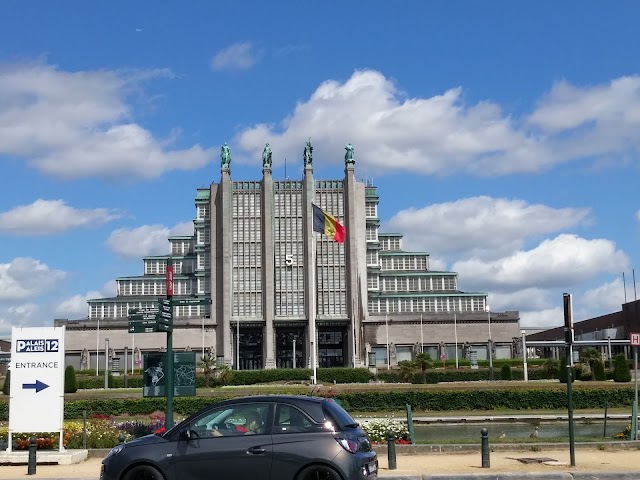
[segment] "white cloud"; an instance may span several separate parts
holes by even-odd
[[[573,301],[574,311],[586,311],[590,312],[594,310],[606,312],[613,312],[620,311],[625,300],[625,294],[623,282],[620,278],[616,278],[615,280],[608,282],[586,291],[580,296],[578,302]],[[578,321],[582,318],[575,318]],[[590,315],[588,312],[586,315]]]
[[[538,311],[522,311],[520,314],[521,321],[520,323],[521,327],[529,327],[552,328],[560,326],[564,324],[564,315],[562,306],[558,307],[554,307]]]
[[[110,235],[106,242],[107,246],[116,253],[127,258],[139,258],[151,255],[159,255],[168,254],[170,246],[168,240],[170,236],[193,235],[193,226],[192,222],[182,222],[170,228],[158,224],[152,225],[145,225],[131,229],[125,228],[114,230]]]
[[[438,252],[439,255],[456,254],[486,258],[498,258],[521,248],[528,237],[533,237],[563,230],[589,221],[589,208],[567,208],[557,209],[539,204],[529,204],[523,200],[496,198],[481,196],[444,203],[431,205],[421,208],[411,208],[399,211],[381,227],[385,231],[400,231],[404,233],[404,245],[407,250],[422,250]]]
[[[636,213],[636,217],[639,222],[640,220],[640,211],[639,209]]]
[[[512,255],[493,261],[482,261],[478,259],[461,260],[453,264],[453,270],[458,271],[463,278],[482,279],[482,284],[489,288],[495,288],[505,291],[513,291],[527,287],[550,288],[568,288],[586,281],[604,273],[613,273],[623,271],[628,267],[629,260],[623,252],[617,249],[613,242],[605,239],[586,240],[575,235],[562,234],[553,239],[545,240],[532,250],[516,252]]]
[[[12,260],[10,263],[0,264],[0,300],[26,300],[55,289],[58,283],[66,277],[66,273],[59,270],[52,270],[48,266],[33,258],[18,257]]]
[[[56,305],[54,310],[57,318],[69,318],[74,319],[87,317],[88,307],[87,300],[96,298],[100,298],[103,296],[101,292],[96,291],[92,291],[85,294],[78,294],[65,299]]]
[[[42,307],[34,303],[24,303],[26,304],[14,305],[7,308],[0,309],[0,338],[11,338],[11,326],[22,327],[34,325],[41,322],[42,318]]]
[[[88,209],[79,209],[68,206],[63,200],[47,200],[39,199],[29,205],[22,205],[5,212],[0,213],[0,231],[21,235],[46,235],[55,234],[78,228],[90,228],[102,225],[121,216],[114,212],[104,208]]]
[[[213,70],[245,70],[250,68],[256,63],[260,53],[255,51],[255,47],[252,43],[247,41],[247,42],[236,43],[218,51],[213,57],[211,61],[211,66]]]
[[[242,162],[254,162],[266,142],[270,143],[274,153],[274,166],[283,161],[284,152],[300,152],[300,157],[288,157],[288,161],[301,161],[303,144],[311,131],[315,143],[323,146],[324,151],[315,150],[315,157],[324,163],[341,164],[344,160],[344,140],[355,146],[355,158],[363,172],[407,171],[421,174],[444,175],[463,172],[479,175],[499,175],[543,172],[556,164],[586,157],[604,157],[640,150],[640,77],[624,77],[605,85],[581,89],[564,84],[555,86],[535,111],[520,118],[504,113],[498,104],[489,100],[471,104],[465,103],[463,89],[458,87],[428,98],[407,98],[396,84],[377,71],[356,71],[346,82],[330,81],[323,82],[308,99],[297,104],[293,111],[278,124],[260,124],[252,126],[239,133],[234,142],[239,148],[235,157]],[[606,100],[601,105],[597,102],[601,96]]]
[[[133,122],[133,108],[127,102],[132,92],[139,90],[141,82],[155,78],[172,76],[167,70],[131,71],[89,71],[67,72],[41,62],[0,65],[0,153],[25,158],[30,165],[39,171],[52,176],[66,179],[91,176],[121,177],[129,175],[152,178],[172,170],[193,170],[205,165],[214,157],[214,152],[195,145],[185,149],[170,149],[171,139],[157,139],[147,130]]]

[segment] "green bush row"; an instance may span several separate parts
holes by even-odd
[[[336,396],[348,410],[366,412],[401,410],[408,404],[415,410],[434,411],[449,411],[453,410],[470,411],[481,411],[501,409],[517,410],[544,409],[560,409],[567,407],[567,390],[560,387],[556,389],[514,390],[497,390],[415,391],[389,392],[385,391],[356,393],[343,393]],[[603,408],[606,403],[610,407],[627,407],[633,405],[634,395],[633,388],[622,388],[588,389],[574,389],[572,397],[575,409],[590,409]]]
[[[560,409],[566,408],[567,396],[566,388],[560,387],[551,389],[529,389],[507,390],[502,389],[472,390],[395,391],[355,392],[337,393],[334,398],[338,400],[350,411],[371,412],[402,410],[408,403],[414,410],[431,411],[484,411],[500,409],[519,410]],[[65,402],[64,415],[65,419],[81,419],[85,410],[88,417],[95,415],[147,415],[157,410],[164,411],[167,399],[161,397],[136,399],[131,398],[71,400]],[[634,391],[632,387],[619,387],[617,388],[578,388],[573,390],[573,401],[575,409],[593,409],[604,408],[605,403],[611,408],[632,406],[634,399]],[[174,402],[174,411],[181,415],[189,415],[210,404],[234,396],[230,395],[222,397],[175,397]],[[8,420],[8,401],[0,401],[0,420]]]

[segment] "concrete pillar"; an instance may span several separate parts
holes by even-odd
[[[275,311],[274,270],[275,255],[274,246],[274,187],[270,166],[265,166],[263,170],[263,175],[261,193],[262,219],[262,307],[265,326],[263,333],[263,355],[265,359],[264,368],[269,369],[276,368],[275,351],[274,312]]]

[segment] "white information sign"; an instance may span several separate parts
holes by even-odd
[[[12,328],[11,351],[10,403],[9,408],[9,432],[60,432],[63,427],[64,399],[64,345],[65,327],[54,327]]]
[[[640,333],[631,333],[630,338],[630,342],[631,346],[640,346]]]

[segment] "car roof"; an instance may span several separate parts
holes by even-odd
[[[324,422],[324,414],[322,410],[322,404],[328,400],[323,397],[316,397],[303,395],[269,394],[271,395],[254,395],[231,398],[217,402],[213,402],[201,410],[201,412],[214,407],[239,404],[251,402],[287,403],[301,408],[306,412],[317,422]]]

